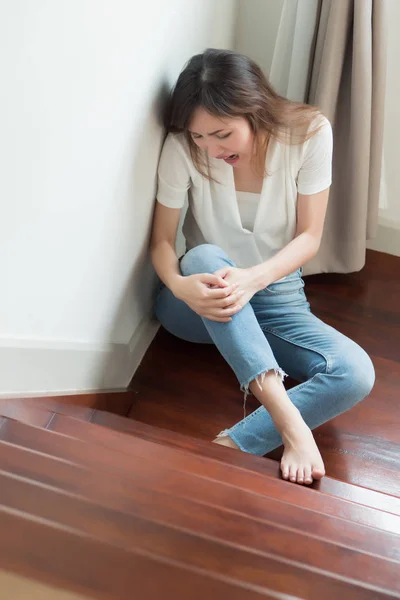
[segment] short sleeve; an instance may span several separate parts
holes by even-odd
[[[183,148],[171,133],[167,136],[162,149],[158,167],[158,185],[156,197],[161,204],[170,208],[183,208],[187,192],[190,186],[190,176],[188,163]]]
[[[332,182],[332,162],[333,142],[332,127],[328,120],[324,117],[321,127],[316,134],[307,140],[302,162],[297,179],[297,189],[300,194],[309,195],[315,194],[324,190],[330,186]]]

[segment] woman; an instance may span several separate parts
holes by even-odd
[[[158,189],[151,245],[153,265],[163,283],[156,299],[155,314],[165,329],[180,338],[197,343],[214,343],[235,373],[245,396],[252,392],[262,405],[257,410],[217,436],[214,442],[262,456],[284,443],[281,467],[283,479],[307,485],[325,475],[324,464],[310,430],[348,409],[368,395],[374,383],[374,370],[370,358],[358,345],[314,316],[304,293],[301,267],[315,255],[320,245],[331,179],[332,133],[328,120],[314,107],[291,102],[275,93],[257,65],[245,56],[226,50],[207,49],[204,53],[193,56],[181,73],[171,95],[167,127],[169,132],[164,144],[158,169]],[[180,216],[187,193],[189,204],[183,228],[187,246],[186,254],[178,261],[175,245]],[[302,383],[286,392],[283,383],[286,373]]]

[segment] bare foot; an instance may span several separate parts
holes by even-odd
[[[281,470],[283,479],[302,484],[311,484],[313,479],[320,480],[325,474],[325,470],[323,461],[311,431],[300,416],[297,422],[292,425],[281,433],[284,444],[284,451],[281,463]]]
[[[281,469],[283,479],[302,484],[311,484],[314,479],[321,479],[325,474],[324,464],[314,439],[312,433],[299,414],[295,421],[281,433],[285,448],[281,462]],[[222,436],[213,440],[214,443],[239,450],[240,449],[229,436]]]
[[[239,448],[228,435],[223,437],[218,437],[212,441],[214,443],[232,448],[239,450]]]

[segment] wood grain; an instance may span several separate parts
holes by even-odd
[[[92,535],[97,539],[128,547],[135,552],[150,551],[159,558],[161,551],[159,545],[165,546],[163,557],[191,567],[201,568],[214,573],[222,568],[224,576],[236,577],[242,567],[248,572],[247,582],[259,586],[262,580],[249,574],[264,570],[264,587],[274,572],[281,575],[273,581],[273,590],[290,593],[300,590],[319,589],[323,597],[337,593],[352,598],[374,598],[380,590],[400,597],[400,583],[397,576],[400,563],[326,542],[270,523],[222,508],[204,504],[200,501],[155,491],[154,481],[144,480],[138,469],[134,467],[131,479],[111,476],[106,480],[102,474],[41,455],[0,443],[0,459],[10,477],[0,477],[1,504],[32,516],[67,526],[75,531]],[[53,488],[49,490],[15,479],[17,475]],[[191,532],[190,540],[181,538],[165,527]],[[142,519],[163,524],[162,533],[160,528],[141,524]],[[387,547],[391,545],[393,536],[385,534]],[[370,549],[374,549],[374,533],[369,539]],[[110,509],[128,516],[124,518],[105,509]],[[292,587],[288,588],[281,580],[287,580]],[[65,493],[55,498],[56,491]],[[197,495],[197,490],[193,488],[193,496]],[[251,554],[246,558],[245,551]]]
[[[319,317],[356,341],[370,353],[376,369],[376,384],[370,396],[345,414],[318,428],[315,432],[329,475],[333,478],[396,496],[400,495],[400,404],[397,399],[400,381],[400,258],[373,251],[367,251],[367,263],[361,272],[349,274],[325,274],[307,277],[305,289],[313,311]],[[211,441],[220,431],[229,427],[242,418],[242,397],[235,377],[215,347],[208,345],[192,344],[178,339],[161,329],[154,340],[129,387],[135,392],[135,400],[130,414],[131,418],[176,432]],[[258,407],[257,401],[250,396],[247,408],[249,413]],[[281,455],[281,449],[269,455],[277,461]],[[289,380],[287,386],[292,387],[296,382]]]

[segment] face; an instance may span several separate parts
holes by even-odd
[[[253,149],[254,135],[248,122],[244,117],[217,117],[210,114],[201,107],[198,107],[195,111],[189,125],[190,134],[193,140],[201,149],[206,151],[210,157],[223,160],[237,169],[241,166],[248,165],[253,155]],[[234,154],[238,157],[231,158]]]

